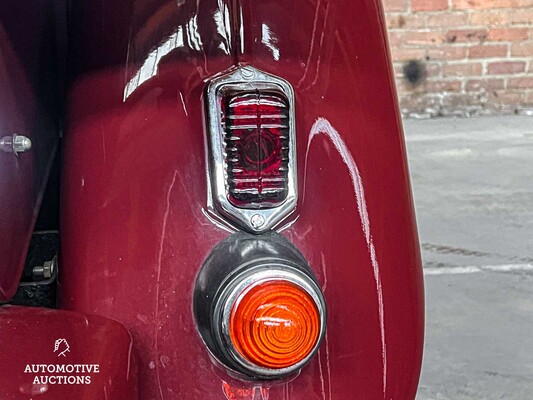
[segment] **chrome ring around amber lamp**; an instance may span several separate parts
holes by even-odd
[[[308,363],[316,352],[324,335],[326,323],[325,302],[320,289],[311,277],[301,271],[290,266],[279,264],[262,264],[240,274],[226,284],[214,309],[215,325],[221,328],[216,336],[222,348],[226,349],[229,355],[243,370],[252,375],[273,378],[288,375],[298,370]]]

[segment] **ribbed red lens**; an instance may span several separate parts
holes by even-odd
[[[275,206],[282,202],[286,199],[288,191],[289,132],[289,105],[287,99],[279,93],[255,91],[228,94],[223,99],[223,120],[225,135],[226,169],[227,173],[228,199],[233,205],[244,208],[251,207],[267,208]]]

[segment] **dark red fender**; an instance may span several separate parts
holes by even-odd
[[[111,400],[137,399],[137,377],[135,361],[133,356],[131,335],[118,323],[99,316],[87,316],[74,312],[34,308],[4,306],[0,308],[0,343],[11,343],[11,346],[2,346],[2,355],[0,361],[0,399],[7,400],[39,399],[46,400],[71,399]],[[78,364],[93,365],[90,370],[69,373],[57,372],[53,369],[47,370],[50,364],[54,369],[57,364],[65,366]],[[67,384],[63,383],[69,376],[82,378],[85,383]],[[55,344],[57,339],[65,339],[68,347],[63,342],[56,348]],[[45,365],[45,371],[37,369],[39,365]],[[94,365],[98,365],[98,371],[94,370]],[[47,382],[53,376],[52,383]],[[59,354],[64,351],[64,355]]]
[[[322,348],[316,374],[322,373],[326,395],[338,399],[414,399],[418,380],[423,339],[423,287],[418,242],[403,139],[390,64],[380,1],[370,0],[355,2],[349,0],[321,1],[296,0],[289,3],[276,1],[243,1],[242,11],[245,33],[240,61],[288,79],[295,89],[297,109],[299,190],[302,194],[297,222],[283,232],[304,254],[324,285],[329,314],[326,342]],[[301,398],[297,388],[290,390],[291,398]]]
[[[77,10],[78,75],[70,96],[63,182],[61,303],[66,308],[101,314],[121,321],[131,331],[140,359],[140,393],[142,399],[251,399],[255,398],[306,400],[319,399],[414,399],[418,380],[423,342],[423,294],[422,273],[403,142],[379,1],[241,1],[242,7],[225,8],[216,1],[88,3]],[[296,95],[298,170],[300,200],[297,212],[282,224],[281,232],[303,252],[321,282],[327,299],[329,316],[327,336],[316,358],[294,380],[279,384],[237,383],[213,366],[197,333],[191,308],[193,283],[199,268],[213,246],[229,234],[207,214],[202,92],[207,78],[239,62],[250,64],[291,81]],[[135,73],[150,63],[158,64],[158,74],[146,73]]]

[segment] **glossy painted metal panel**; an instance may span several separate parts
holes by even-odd
[[[69,100],[68,129],[65,135],[62,210],[62,275],[60,279],[61,302],[64,307],[109,316],[122,322],[132,334],[140,363],[141,399],[163,398],[215,398],[222,395],[222,383],[216,375],[195,327],[192,311],[192,292],[196,275],[203,260],[211,248],[229,233],[213,224],[206,214],[206,172],[204,143],[202,92],[205,78],[229,68],[233,62],[229,39],[228,10],[220,6],[218,1],[158,2],[144,1],[114,2],[79,2],[74,10],[77,21],[70,38],[78,44],[78,77],[72,88]]]
[[[136,368],[133,357],[131,336],[119,323],[99,316],[86,316],[75,312],[23,307],[5,306],[0,308],[0,351],[2,355],[0,359],[0,399],[38,399],[47,400],[66,399],[89,400],[133,400],[137,398],[137,389]],[[43,372],[28,372],[38,364],[53,365],[60,364],[98,364],[98,373],[76,373],[48,372],[48,368]],[[49,376],[84,376],[85,384],[48,383]],[[56,351],[55,343],[57,339],[65,339],[69,349],[63,356],[59,354],[68,348],[62,342]],[[52,382],[63,381],[68,378],[55,378]]]
[[[269,0],[258,2],[246,0],[238,8],[215,1],[124,2],[120,5],[97,2],[96,11],[78,10],[79,74],[71,90],[63,183],[62,236],[62,305],[67,308],[105,315],[121,321],[132,333],[140,358],[141,398],[190,399],[407,399],[414,398],[420,365],[423,336],[423,292],[421,267],[404,149],[379,2],[371,0],[355,3],[345,0],[284,2]],[[207,78],[230,67],[236,61],[248,63],[291,81],[296,93],[299,207],[282,231],[303,252],[324,288],[330,316],[327,335],[317,357],[293,381],[281,383],[239,383],[214,367],[196,331],[191,308],[195,276],[210,250],[230,232],[207,212],[202,94]],[[122,40],[102,41],[112,30]]]
[[[296,97],[301,200],[298,221],[283,233],[300,248],[324,283],[329,312],[327,337],[319,361],[326,396],[339,399],[357,398],[410,399],[415,397],[420,368],[423,340],[423,289],[421,265],[401,125],[399,118],[380,1],[370,0],[355,3],[349,0],[321,1],[296,0],[291,2],[241,0],[244,31],[242,36],[240,62],[253,65],[291,81]]]
[[[18,287],[29,241],[40,205],[52,159],[55,153],[58,139],[58,131],[54,120],[57,103],[56,93],[58,84],[55,73],[56,60],[55,33],[54,27],[55,19],[53,1],[27,1],[0,2],[0,138],[17,134],[29,137],[33,145],[31,151],[21,154],[17,157],[12,153],[0,152],[0,302],[10,299]]]

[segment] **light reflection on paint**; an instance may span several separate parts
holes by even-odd
[[[176,31],[164,40],[163,43],[149,53],[142,65],[133,77],[129,80],[124,89],[123,102],[139,87],[151,78],[157,75],[159,69],[159,65],[162,59],[172,51],[178,48],[185,47],[185,39],[189,49],[200,52],[203,51],[203,43],[201,39],[198,27],[198,16],[194,14],[184,26],[179,26]],[[227,27],[222,27],[222,37],[226,38]],[[223,50],[229,55],[229,44]],[[220,11],[217,11],[220,19],[221,19]],[[215,12],[215,22],[217,15]],[[219,27],[217,23],[217,31]]]
[[[194,15],[188,22],[186,25],[187,31],[187,39],[189,47],[190,48],[200,52],[203,48],[203,44],[198,30],[197,15]]]
[[[264,22],[262,25],[262,42],[271,52],[273,56],[274,60],[279,61],[280,57],[280,51],[278,47],[277,46],[277,39],[276,37],[270,29]]]
[[[140,86],[158,73],[158,67],[161,59],[173,50],[184,46],[183,28],[181,26],[159,46],[155,50],[151,51],[135,75],[129,80],[124,89],[123,102]]]
[[[343,161],[348,168],[354,190],[355,197],[361,222],[361,226],[365,237],[373,270],[378,300],[378,312],[380,324],[380,330],[382,350],[383,378],[383,395],[386,391],[387,381],[387,353],[385,335],[385,323],[383,297],[380,268],[377,258],[370,227],[370,223],[361,175],[353,157],[337,130],[335,130],[328,120],[324,118],[318,118],[312,126],[309,136],[307,150],[308,154],[312,141],[318,134],[325,134],[331,141],[341,156]],[[306,155],[306,160],[309,158],[307,153]]]
[[[217,32],[221,37],[223,39],[218,46],[225,54],[230,55],[231,40],[231,22],[230,18],[229,9],[222,0],[218,0],[218,8],[215,12],[213,16],[216,26]]]

